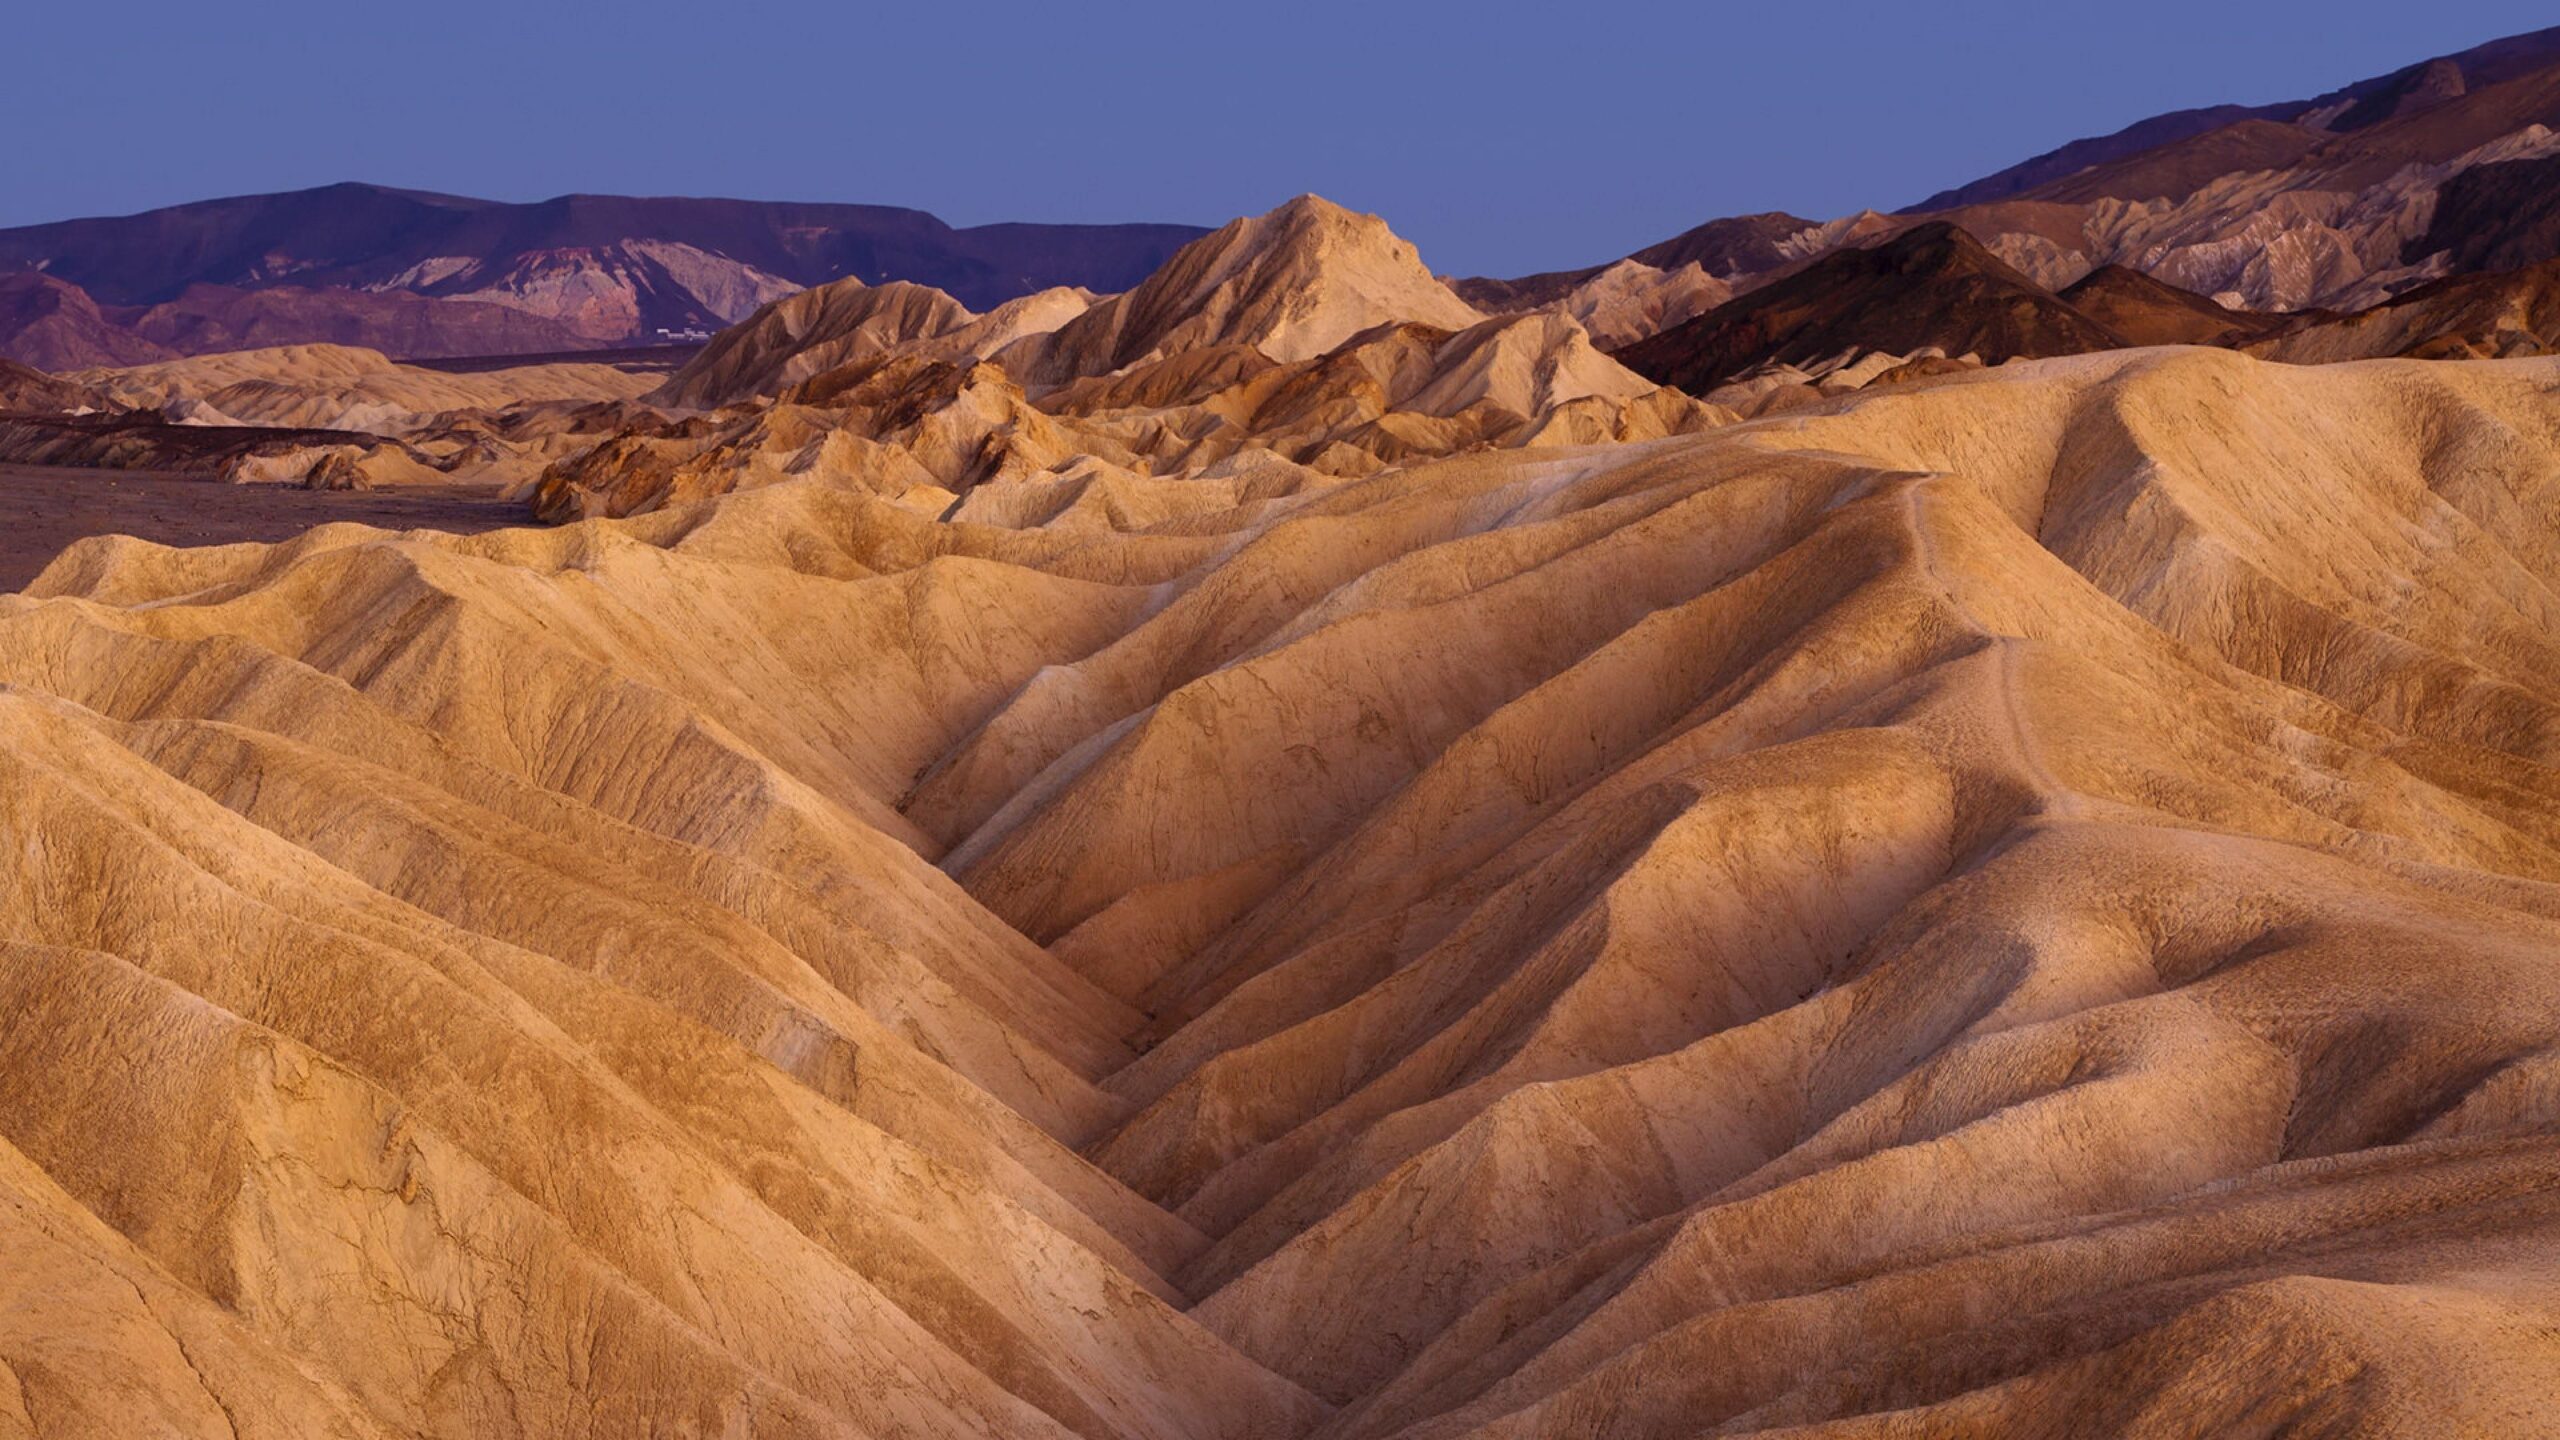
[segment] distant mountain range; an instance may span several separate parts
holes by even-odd
[[[56,371],[260,346],[330,341],[408,357],[522,355],[699,339],[803,288],[849,279],[930,285],[977,312],[1044,290],[1129,291],[1205,230],[1183,225],[949,225],[922,211],[882,206],[586,196],[513,204],[352,184],[0,231],[0,356]],[[1927,225],[1954,225],[2038,291],[2055,296],[2106,268],[2147,275],[2231,312],[2363,311],[2453,275],[2528,268],[2560,253],[2560,27],[2414,63],[2307,100],[2177,111],[2060,147],[1897,212],[1868,211],[1824,221],[1778,213],[1719,218],[1614,261],[1566,272],[1453,281],[1458,296],[1489,314],[1560,303],[1610,346],[1637,344],[1843,250],[1870,248]],[[1731,360],[1750,348],[1728,333],[1715,352]]]
[[[2313,99],[2255,106],[2227,105],[2178,111],[2148,118],[2107,136],[2080,139],[1970,183],[1937,193],[1907,209],[1907,213],[1929,213],[2029,196],[2068,181],[2096,176],[2102,190],[2121,178],[2123,163],[2145,155],[2196,153],[2187,142],[2259,121],[2336,137],[2368,130],[2400,116],[2436,108],[2471,91],[2530,76],[2560,59],[2560,27],[2496,40],[2453,55],[2424,61],[2386,75],[2355,82]]]
[[[2059,291],[2109,264],[2137,270],[2232,307],[2264,311],[2368,308],[2452,273],[2530,265],[2560,253],[2560,62],[2560,27],[2499,40],[2342,87],[2310,101],[2178,111],[2070,144],[1890,214],[1871,210],[1826,221],[1774,212],[1713,220],[1619,260],[1672,272],[1692,263],[1739,294],[1788,275],[1843,247],[1863,247],[1935,221],[1955,224],[2044,289]],[[1458,292],[1483,307],[1507,308],[1562,299],[1610,268],[1606,262],[1575,271],[1457,281]]]
[[[1790,402],[1766,388],[1800,374],[1792,398],[1809,400],[1827,392],[1812,388],[1860,355],[1927,356],[1940,368],[1961,368],[1952,357],[1988,364],[2160,345],[2221,346],[2280,360],[2313,363],[2407,355],[2429,358],[2498,358],[2547,353],[2560,341],[2560,259],[2518,269],[2447,276],[2350,315],[2315,309],[2280,315],[2235,309],[2121,265],[2105,265],[2056,292],[2040,286],[1954,224],[1933,220],[1867,247],[1844,247],[1750,292],[1614,352],[1616,359],[1649,380],[1752,409]]]
[[[958,229],[923,211],[883,206],[586,196],[513,204],[349,183],[296,192],[187,204],[125,217],[73,220],[0,232],[0,354],[49,368],[122,363],[252,345],[332,341],[408,355],[461,355],[610,347],[724,327],[785,293],[844,278],[927,283],[979,308],[1059,285],[1113,292],[1132,287],[1203,229],[1176,225],[991,225]]]

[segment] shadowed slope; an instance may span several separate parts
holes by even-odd
[[[941,359],[982,356],[1025,336],[1052,330],[1086,309],[1093,297],[1083,291],[1049,290],[1010,301],[984,316],[975,316],[938,290],[900,282],[868,287],[849,279],[787,297],[723,332],[652,395],[654,402],[675,407],[715,407],[775,394],[830,369],[895,353],[926,354]]]
[[[2521,270],[2494,274],[2451,276],[2354,315],[2309,317],[2248,344],[2250,353],[2295,363],[2321,363],[2400,356],[2430,359],[2503,358],[2544,354],[2560,345],[2560,259]]]
[[[2116,348],[2127,343],[2123,336],[2035,285],[1959,229],[1939,222],[1912,230],[1870,249],[1847,249],[1620,352],[1618,358],[1647,378],[1699,394],[1769,362],[1803,365],[1854,349],[1906,353],[1931,346],[1948,355],[1972,353],[1988,363]]]
[[[2282,319],[2233,309],[2119,264],[2100,267],[2060,292],[2058,298],[2136,346],[2231,344],[2281,325]]]

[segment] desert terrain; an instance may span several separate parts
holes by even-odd
[[[811,476],[628,518],[466,537],[329,526],[276,546],[80,541],[0,611],[8,831],[28,847],[9,884],[4,1355],[28,1434],[834,1433],[1323,1436],[1834,1434],[2201,1433],[2236,1414],[2310,1434],[2524,1433],[2553,1423],[2560,1175],[2546,1065],[2560,1031],[2560,694],[2553,691],[2560,361],[2374,362],[2315,368],[2179,348],[2015,364],[1638,444],[1468,454],[1277,494],[1019,496],[972,522]]]
[[[990,235],[842,208],[685,211],[737,229],[727,268],[642,248],[737,302],[698,350],[592,353],[511,319],[495,353],[434,364],[316,339],[0,367],[0,1437],[1054,1437],[1084,1440],[1415,1440],[2560,1435],[2560,265],[2506,164],[2542,165],[2560,34],[2465,51],[2307,102],[2084,142],[1892,218],[1743,217],[1582,273],[1453,281],[1380,218],[1308,194],[1206,231]],[[777,215],[917,233],[955,282],[755,268]],[[495,225],[481,202],[376,191],[357,199],[436,239]]]
[[[86,537],[121,533],[162,545],[191,547],[288,540],[318,525],[343,522],[392,531],[419,529],[468,534],[522,523],[522,508],[503,500],[496,488],[460,485],[352,493],[319,491],[276,485],[229,485],[207,478],[133,471],[0,465],[0,591],[23,590],[63,549]]]

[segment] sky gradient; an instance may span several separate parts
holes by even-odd
[[[0,91],[0,226],[357,179],[517,201],[576,191],[916,205],[952,221],[1222,221],[1308,190],[1384,215],[1444,272],[1514,274],[1604,261],[1716,215],[1780,208],[1813,217],[1899,206],[2076,138],[2186,105],[2288,100],[2556,19],[2547,0],[2407,6],[2356,0],[2160,0],[2122,9],[1970,0],[1829,6],[1426,3],[1171,4],[1153,0],[886,6],[794,0],[627,0],[592,8],[453,0],[429,8],[278,0],[252,7],[137,0],[112,14],[52,4],[12,17],[17,63]]]

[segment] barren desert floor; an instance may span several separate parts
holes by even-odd
[[[452,486],[399,491],[329,492],[274,485],[233,485],[191,477],[41,466],[0,465],[0,593],[22,589],[68,544],[91,535],[124,534],[176,547],[283,541],[320,524],[344,521],[395,531],[424,528],[467,534],[523,522],[523,508],[501,502],[492,486]]]

